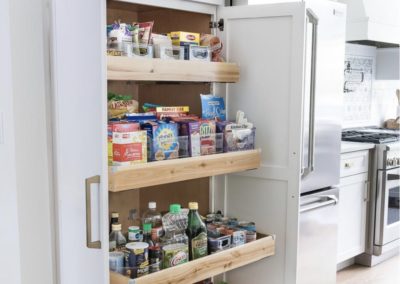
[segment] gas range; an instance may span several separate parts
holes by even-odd
[[[356,262],[362,264],[370,266],[374,265],[386,259],[398,251],[400,244],[400,210],[399,206],[400,188],[400,130],[393,130],[376,127],[365,127],[361,128],[344,129],[342,132],[342,140],[346,141],[370,143],[376,144],[375,150],[371,155],[371,160],[372,166],[370,171],[369,206],[368,234],[365,253],[356,257]]]
[[[391,143],[400,141],[400,130],[393,130],[375,127],[366,127],[364,128],[360,128],[346,129],[342,131],[342,141],[346,141],[359,142],[379,144]]]

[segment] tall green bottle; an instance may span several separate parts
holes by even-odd
[[[189,202],[189,204],[188,225],[186,232],[189,239],[189,259],[192,260],[200,258],[204,256],[207,256],[208,252],[207,239],[207,230],[205,225],[203,221],[202,221],[198,212],[198,202]]]

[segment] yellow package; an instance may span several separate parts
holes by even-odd
[[[190,44],[199,45],[200,41],[200,34],[198,33],[185,32],[181,31],[177,31],[175,32],[171,32],[170,35],[172,42],[173,45],[181,46]]]

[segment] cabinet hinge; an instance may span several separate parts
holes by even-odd
[[[212,21],[209,23],[209,28],[217,28],[221,31],[225,30],[224,29],[224,19],[221,18],[218,22]]]

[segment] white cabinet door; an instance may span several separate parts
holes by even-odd
[[[233,84],[225,84],[219,92],[226,92],[226,100],[229,119],[235,119],[236,110],[244,111],[257,128],[256,133],[256,147],[262,149],[261,166],[258,170],[227,176],[225,188],[225,211],[227,215],[256,222],[259,232],[273,232],[277,237],[277,247],[275,256],[227,273],[227,283],[296,283],[296,269],[298,230],[298,213],[301,154],[302,106],[303,94],[306,8],[304,3],[290,3],[288,4],[249,6],[221,7],[217,11],[218,20],[224,19],[224,29],[219,34],[224,44],[224,55],[228,62],[237,62],[240,67],[240,82]]]
[[[343,178],[341,178],[339,189],[339,215],[338,238],[338,243],[337,264],[364,252],[365,250],[366,224],[366,218],[368,194],[368,173],[363,173]]]
[[[53,0],[52,5],[52,54],[53,106],[52,110],[54,149],[54,169],[56,198],[55,206],[57,225],[57,258],[59,283],[68,284],[108,283],[108,253],[107,218],[108,212],[106,126],[107,128],[106,97],[105,49],[105,1],[91,0]],[[89,187],[89,198],[86,197],[85,187]],[[86,184],[90,180],[94,184]],[[90,209],[89,215],[86,209]]]

